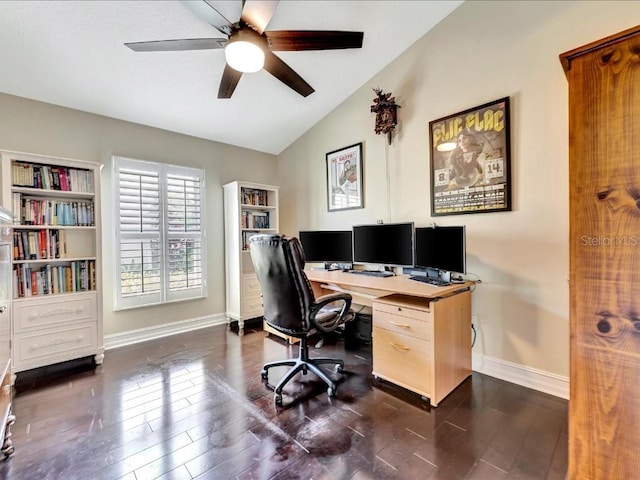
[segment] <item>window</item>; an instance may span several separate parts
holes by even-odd
[[[115,195],[119,214],[115,221],[115,244],[120,246],[116,249],[115,270],[115,309],[119,310],[206,296],[204,201],[204,170],[174,166],[113,156]]]

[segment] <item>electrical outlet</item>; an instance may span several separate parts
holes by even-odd
[[[383,220],[381,219],[379,219],[375,222],[378,224],[383,224]]]

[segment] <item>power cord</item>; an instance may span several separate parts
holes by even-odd
[[[471,326],[473,334],[472,345],[471,343],[471,347],[472,349],[474,345],[476,340],[477,334],[474,324],[472,322]]]
[[[478,275],[472,272],[468,272],[465,276],[471,275],[476,278],[474,279],[467,279],[476,283],[482,283],[482,281]],[[462,279],[462,276],[461,277]]]

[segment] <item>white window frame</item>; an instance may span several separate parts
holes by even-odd
[[[115,252],[114,267],[114,311],[202,298],[206,297],[207,292],[206,263],[205,206],[206,202],[205,189],[205,170],[196,168],[184,167],[117,156],[113,156],[114,214],[114,248]],[[122,170],[147,175],[158,176],[158,191],[159,199],[157,203],[159,222],[158,233],[132,232],[121,231],[120,174]],[[122,239],[134,240],[156,239],[162,248],[158,257],[160,264],[160,290],[150,293],[144,292],[133,295],[123,295],[121,280]],[[168,227],[169,214],[168,203],[168,177],[199,180],[199,215],[199,231],[187,231],[171,232]],[[201,283],[195,286],[171,289],[169,280],[170,274],[168,266],[170,258],[169,243],[173,239],[182,239],[193,240],[200,243],[200,275]]]

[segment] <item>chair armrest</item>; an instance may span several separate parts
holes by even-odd
[[[310,307],[310,321],[317,330],[327,333],[332,331],[342,323],[344,322],[344,319],[350,310],[352,299],[351,295],[343,292],[338,292],[322,296],[316,299],[316,302]],[[334,319],[329,325],[324,325],[316,322],[316,315],[327,305],[334,302],[342,302],[342,306],[339,312]]]

